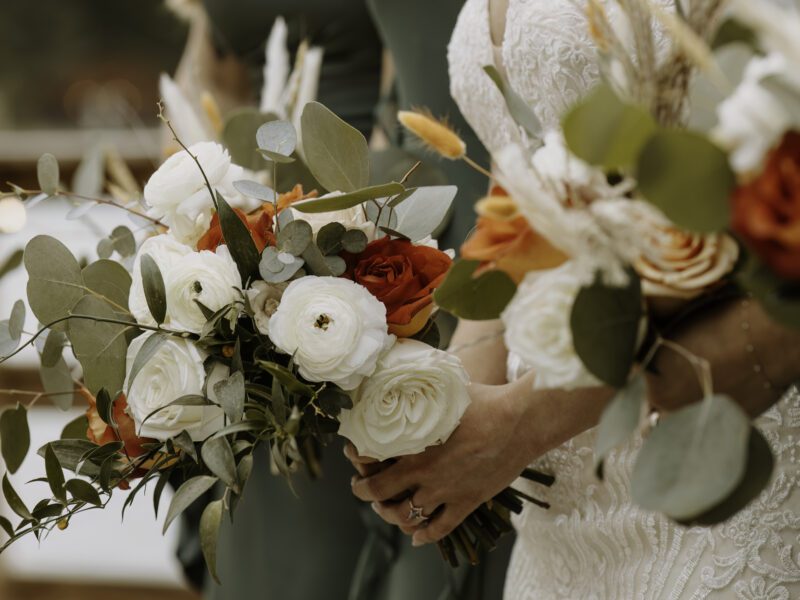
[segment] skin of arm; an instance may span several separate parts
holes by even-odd
[[[371,504],[384,519],[411,534],[416,545],[434,542],[449,534],[476,507],[508,486],[528,464],[543,454],[595,425],[614,390],[604,387],[569,390],[534,390],[532,373],[515,382],[502,385],[471,384],[472,403],[448,442],[380,466],[357,456],[354,448],[348,446],[346,453],[361,474],[353,478],[353,494]],[[800,332],[784,328],[772,321],[754,301],[743,311],[742,300],[733,300],[698,314],[669,336],[671,340],[708,361],[716,393],[729,393],[752,415],[758,414],[777,401],[785,389],[800,376]],[[648,377],[651,403],[664,412],[703,398],[694,370],[685,357],[668,347],[658,351]],[[467,369],[481,369],[479,357],[495,369],[504,351],[477,350],[479,343],[459,351]],[[409,521],[409,500],[432,518],[423,525]],[[469,324],[454,337],[456,348],[459,339],[468,339],[478,331]],[[478,375],[492,384],[497,376]],[[762,373],[772,383],[767,389]],[[755,372],[756,363],[761,365],[763,373]],[[465,354],[471,347],[476,354]],[[747,351],[750,343],[755,351]]]

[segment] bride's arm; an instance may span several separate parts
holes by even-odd
[[[460,358],[472,382],[490,385],[500,385],[506,383],[506,370],[507,352],[503,338],[504,327],[500,320],[486,321],[474,321],[460,320],[454,332],[448,350]]]
[[[572,390],[533,390],[532,373],[510,385],[471,385],[472,402],[459,427],[445,444],[431,448],[419,455],[400,458],[396,463],[372,475],[353,479],[353,491],[360,499],[373,502],[373,507],[387,521],[414,535],[416,544],[433,542],[445,536],[482,502],[488,500],[510,484],[529,463],[546,452],[596,424],[605,405],[615,392],[607,387]],[[739,300],[702,315],[676,332],[671,339],[693,353],[710,361],[715,391],[728,394],[737,399],[754,415],[776,401],[786,387],[800,376],[800,332],[789,330],[771,321],[754,302],[744,312]],[[693,373],[682,356],[664,349],[654,362],[660,374],[650,376],[650,391],[656,404],[668,410],[703,397]],[[389,501],[407,491],[414,490],[412,501],[429,515],[442,508],[424,529],[408,522],[408,502],[393,503]],[[361,462],[349,448],[349,457],[357,463]],[[767,379],[761,378],[755,367],[760,366]]]

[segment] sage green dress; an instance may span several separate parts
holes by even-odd
[[[296,496],[282,477],[271,475],[266,451],[257,453],[255,467],[232,523],[223,527],[218,548],[218,572],[223,586],[217,586],[205,574],[196,533],[198,514],[189,514],[178,552],[194,582],[205,580],[205,597],[210,600],[398,600],[499,599],[508,553],[500,548],[480,568],[453,570],[446,566],[434,547],[413,550],[404,535],[386,524],[351,494],[349,481],[354,472],[343,456],[340,440],[323,451],[323,478],[313,482],[302,472],[292,480]],[[486,156],[449,97],[445,48],[463,0],[402,0],[374,1],[367,5],[361,0],[205,0],[219,52],[233,52],[252,67],[254,89],[259,89],[264,43],[276,15],[286,18],[293,48],[305,37],[325,50],[318,99],[368,136],[376,119],[385,123],[395,148],[373,158],[373,176],[379,179],[391,171],[407,167],[418,156],[427,163],[417,176],[417,183],[452,183],[460,187],[451,223],[441,238],[445,247],[458,247],[474,222],[473,201],[486,190],[486,181],[458,163],[445,163],[413,146],[392,125],[395,107],[427,106],[436,114],[447,114],[467,141],[471,157],[485,163]],[[382,43],[369,16],[372,12],[383,40],[395,55],[398,75],[394,98],[378,99]]]

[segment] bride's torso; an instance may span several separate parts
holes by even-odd
[[[535,466],[554,473],[558,480],[551,490],[529,489],[552,503],[549,511],[528,506],[517,522],[519,533],[506,587],[507,600],[596,599],[738,598],[744,600],[785,600],[800,596],[800,466],[797,462],[800,394],[795,390],[757,421],[777,457],[775,478],[758,500],[726,524],[715,528],[682,529],[660,516],[637,509],[630,500],[630,475],[640,440],[635,440],[611,455],[605,465],[605,482],[598,481],[593,474],[594,431],[586,432],[543,457]],[[467,121],[492,153],[519,139],[519,131],[508,114],[502,97],[482,68],[490,63],[499,69],[516,92],[531,105],[546,129],[556,128],[564,111],[599,82],[600,72],[588,29],[584,0],[509,0],[502,43],[493,45],[488,0],[466,0],[448,48],[452,94]],[[606,0],[602,4],[612,12],[618,3]],[[674,0],[658,0],[662,5],[671,6]],[[665,39],[656,40],[663,50]]]

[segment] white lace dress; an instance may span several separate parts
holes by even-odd
[[[794,389],[756,422],[764,433],[777,459],[774,479],[761,497],[729,522],[713,528],[684,528],[633,506],[630,496],[630,475],[640,440],[635,440],[610,456],[606,464],[606,482],[598,482],[592,474],[594,431],[586,432],[545,456],[534,466],[555,473],[558,482],[546,493],[539,485],[530,490],[552,503],[549,511],[528,507],[516,522],[519,533],[506,584],[506,600],[574,600],[692,599],[787,600],[800,597],[800,392]],[[593,86],[600,75],[579,0],[509,0],[505,37],[500,48],[493,47],[489,31],[488,0],[466,0],[448,49],[452,93],[462,112],[489,150],[494,152],[516,139],[519,133],[507,113],[502,98],[481,67],[492,63],[504,72],[513,87],[532,105],[546,128],[556,127],[561,112]],[[609,11],[615,3],[606,1]]]

